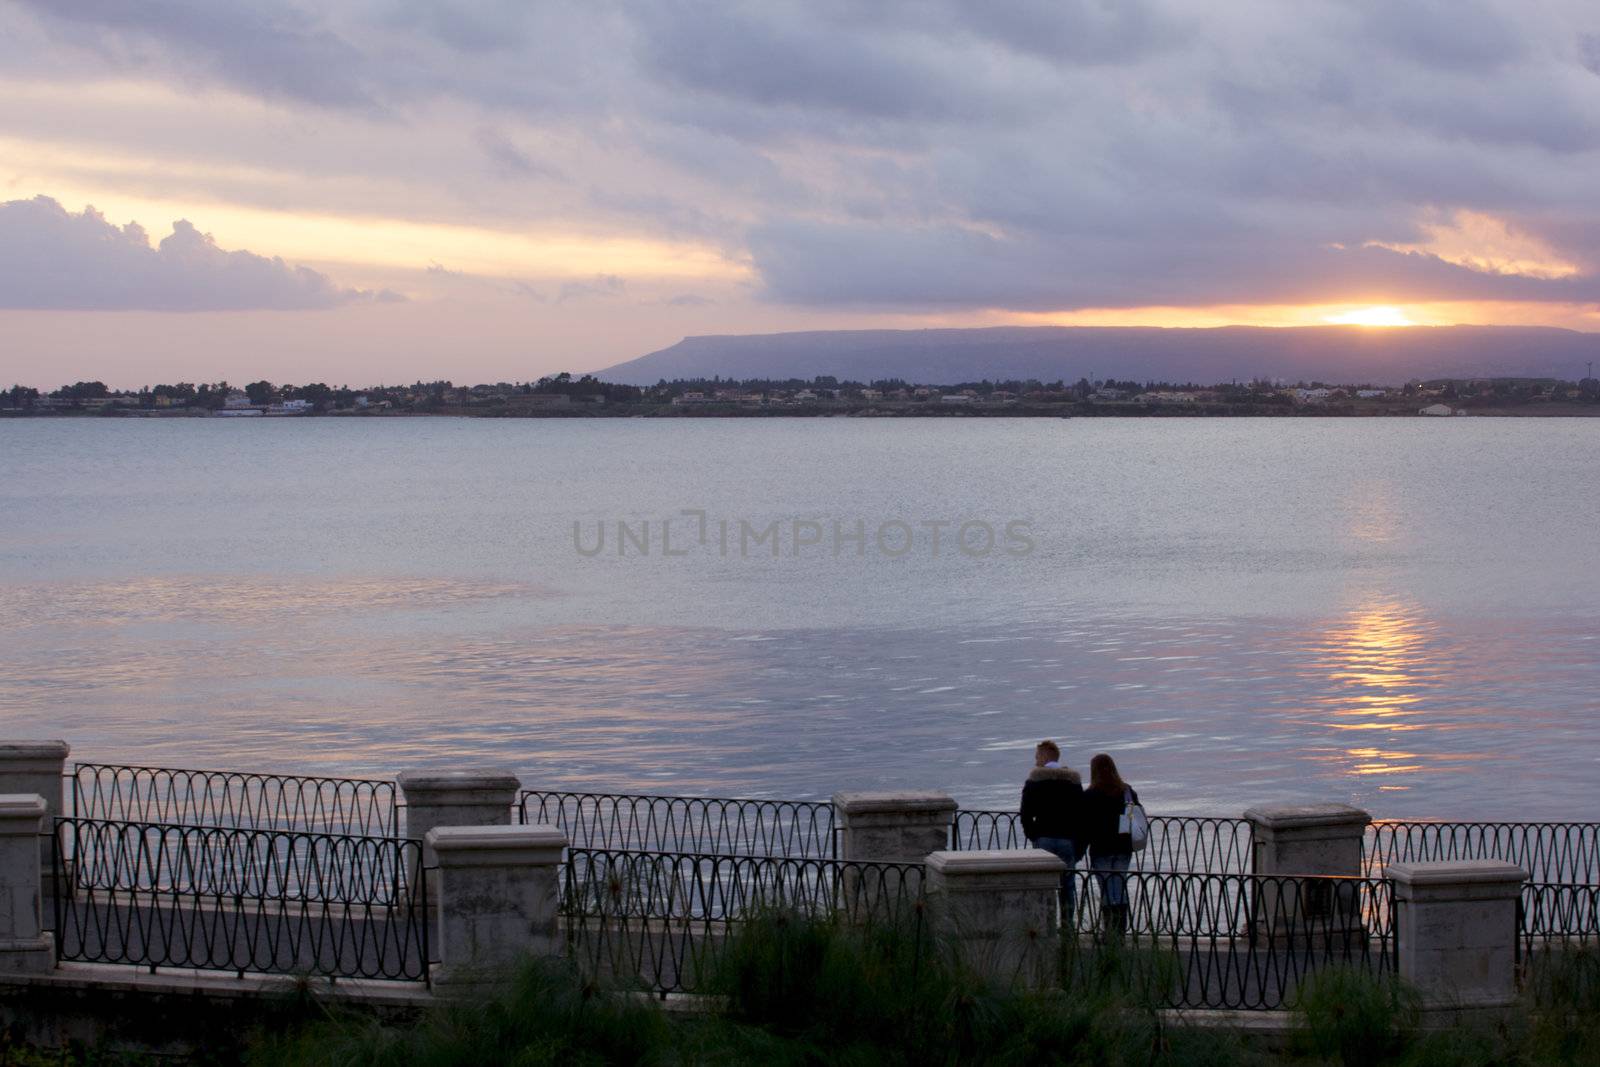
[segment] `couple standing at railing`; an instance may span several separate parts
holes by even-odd
[[[1109,930],[1124,931],[1128,916],[1126,877],[1134,851],[1143,846],[1148,830],[1136,791],[1123,780],[1112,757],[1101,752],[1090,760],[1090,783],[1085,789],[1079,773],[1062,764],[1060,747],[1052,740],[1041,741],[1035,748],[1035,765],[1023,786],[1020,810],[1022,829],[1030,844],[1059,856],[1068,866],[1061,879],[1061,924],[1074,926],[1076,911],[1075,866],[1086,853],[1100,890],[1103,922]]]

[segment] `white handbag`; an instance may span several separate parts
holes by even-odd
[[[1134,801],[1130,790],[1125,795],[1125,805],[1123,813],[1119,816],[1118,833],[1129,835],[1133,852],[1140,852],[1146,848],[1149,838],[1149,826],[1148,819],[1141,805]]]

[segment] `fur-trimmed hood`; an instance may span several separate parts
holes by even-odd
[[[1036,767],[1028,774],[1028,781],[1035,782],[1053,780],[1062,780],[1081,786],[1082,782],[1079,773],[1067,767]]]

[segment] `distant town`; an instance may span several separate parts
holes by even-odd
[[[1600,381],[1505,377],[1417,380],[1398,386],[1261,380],[1208,384],[1081,378],[1076,381],[976,381],[944,385],[916,384],[899,380],[853,381],[828,377],[780,380],[718,378],[665,381],[644,388],[563,373],[531,381],[470,385],[439,381],[356,389],[319,383],[295,385],[255,381],[239,388],[223,382],[159,384],[134,390],[112,390],[100,381],[76,382],[47,393],[18,385],[0,393],[0,417],[380,417],[384,416],[563,417],[962,416],[1309,416],[1600,415]]]

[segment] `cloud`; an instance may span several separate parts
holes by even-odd
[[[537,162],[519,148],[500,130],[487,126],[479,127],[476,136],[477,144],[485,156],[502,176],[513,179],[540,178],[560,178],[559,172]]]
[[[242,250],[226,251],[184,219],[174,222],[172,232],[153,248],[144,229],[134,222],[118,228],[91,207],[73,214],[52,198],[42,196],[0,203],[0,309],[156,310],[173,311],[328,308],[357,301],[397,301],[404,298],[387,290],[377,293],[341,288],[322,273]]]
[[[521,279],[476,274],[447,267],[437,262],[430,262],[425,271],[426,275],[438,282],[446,283],[451,286],[507,294],[539,304],[549,303],[549,297],[529,282]]]
[[[625,280],[619,276],[611,274],[597,274],[591,280],[566,282],[562,285],[556,298],[558,303],[564,303],[572,300],[596,297],[613,297],[622,295],[626,288]]]
[[[1263,305],[1382,300],[1391,302],[1473,300],[1600,302],[1600,280],[1592,276],[1528,277],[1474,269],[1429,252],[1396,250],[1373,245],[1349,248],[1217,235],[1196,239],[1170,238],[1159,250],[1114,234],[1086,234],[1068,243],[1027,238],[1011,240],[960,228],[887,228],[793,224],[752,233],[751,249],[770,294],[777,299],[810,306],[952,308],[997,307],[1036,312],[1078,307],[1209,306],[1235,302],[1242,292]]]
[[[327,213],[349,212],[363,159],[386,209],[522,232],[534,216],[588,235],[702,240],[755,272],[755,290],[777,304],[856,310],[1036,310],[1345,299],[1595,301],[1600,273],[1600,202],[1592,195],[1600,145],[1600,9],[1581,0],[1422,0],[1398,6],[1381,0],[1225,0],[1025,0],[977,8],[963,0],[715,0],[400,3],[313,6],[301,0],[157,0],[149,4],[21,2],[27,41],[47,40],[61,79],[99,77],[108,58],[122,76],[229,90],[272,102],[249,152],[270,153],[285,179],[260,196],[333,197],[333,183],[314,180],[340,160],[342,200]],[[178,155],[219,150],[203,131],[161,130],[164,149]],[[619,284],[573,281],[551,295],[556,303],[616,294]],[[6,11],[0,7],[0,59],[6,56]]]
[[[309,13],[292,3],[241,3],[234,0],[160,0],[127,5],[116,0],[78,0],[64,5],[38,0],[16,0],[38,14],[80,29],[81,42],[120,66],[138,67],[151,62],[141,45],[153,41],[169,48],[196,72],[272,99],[297,99],[337,106],[375,107],[375,101],[360,81],[364,57],[362,49],[322,26]]]

